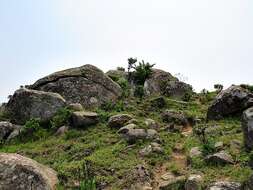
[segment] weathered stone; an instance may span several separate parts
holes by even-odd
[[[216,150],[222,150],[223,146],[223,142],[221,141],[217,142],[216,142],[214,146]]]
[[[45,166],[40,164],[33,160],[22,156],[17,154],[12,154],[0,153],[0,189],[3,190],[29,190],[27,189],[34,190],[55,190],[58,182],[57,173],[53,170]]]
[[[88,126],[95,125],[99,122],[99,117],[97,113],[91,112],[81,111],[79,112],[73,112],[72,115],[71,119],[71,123],[73,127],[84,127]]]
[[[63,126],[61,127],[56,131],[55,135],[58,136],[64,135],[69,129],[69,127],[67,126]]]
[[[146,126],[149,128],[154,129],[158,129],[159,128],[159,124],[155,121],[153,119],[147,118],[149,119],[145,119],[145,121],[144,121]]]
[[[122,70],[110,70],[106,72],[106,75],[112,79],[114,81],[116,81],[121,78],[127,79],[128,75],[127,72],[126,72]]]
[[[233,182],[223,181],[219,181],[221,182],[216,182],[210,185],[207,189],[208,190],[242,190],[242,185],[239,183]]]
[[[133,117],[127,114],[117,114],[119,115],[115,115],[109,118],[108,125],[110,127],[115,128],[119,128],[123,127],[126,123],[132,119],[133,119]]]
[[[182,113],[177,112],[173,110],[165,110],[162,114],[162,118],[164,122],[175,124],[179,125],[186,126],[189,124],[187,117]]]
[[[118,133],[129,142],[132,143],[133,143],[140,139],[155,139],[158,135],[158,134],[155,130],[151,129],[145,130],[147,129],[142,129],[136,128],[136,125],[134,124],[130,124],[126,126],[119,129]]]
[[[72,103],[68,105],[68,108],[74,111],[83,111],[84,109],[82,105],[83,104],[77,103]]]
[[[194,147],[190,150],[189,157],[191,158],[198,157],[202,156],[202,153],[199,147]]]
[[[169,180],[161,182],[160,186],[159,187],[160,190],[169,190],[184,189],[184,185],[186,180],[186,177],[184,176],[179,176],[174,178],[173,178]]]
[[[7,140],[11,133],[15,130],[20,128],[20,126],[18,126],[6,121],[2,121],[1,123],[0,121],[0,142],[3,141]]]
[[[163,153],[163,149],[160,144],[154,142],[149,145],[140,150],[139,154],[142,156],[147,156],[151,154],[152,153],[156,153],[160,154]]]
[[[164,91],[164,95],[171,97],[175,97],[180,98],[184,97],[188,92],[188,94],[192,93],[192,89],[191,85],[185,83],[180,81],[170,81],[168,82],[167,83]]]
[[[187,179],[186,183],[185,184],[185,190],[200,190],[202,189],[202,185],[203,179],[201,175],[193,174],[191,174]]]
[[[209,108],[208,107],[207,118],[209,120],[216,120],[239,113],[242,113],[242,111],[248,108],[253,105],[253,94],[251,93],[247,90],[239,86],[231,86],[231,87],[219,93]]]
[[[39,80],[29,87],[32,89],[59,93],[65,98],[68,103],[78,103],[82,104],[85,108],[89,108],[99,106],[109,101],[114,101],[118,99],[122,94],[122,90],[118,84],[113,81],[107,76],[99,69],[94,66],[90,65],[84,65],[84,66],[73,68],[58,72],[54,73]]]
[[[253,107],[252,107],[248,109],[243,112],[242,123],[242,128],[244,136],[244,141],[245,147],[251,150],[253,149]]]
[[[59,94],[48,92],[46,92],[22,88],[18,90],[14,93],[14,94],[10,99],[6,106],[6,110],[11,119],[12,122],[19,124],[23,124],[28,120],[34,118],[38,118],[42,121],[49,121],[56,113],[59,109],[65,107],[65,101]]]
[[[169,73],[162,70],[157,69],[153,69],[153,71],[150,77],[145,81],[144,86],[144,90],[145,94],[149,96],[149,95],[153,95],[158,94],[162,95],[164,90],[166,86],[167,81],[178,80],[178,79],[174,77]]]
[[[212,155],[207,156],[205,159],[208,163],[223,164],[233,164],[234,162],[232,156],[224,151],[221,151]]]
[[[135,182],[131,185],[130,189],[133,190],[146,190],[142,187],[151,187],[151,179],[150,174],[146,167],[144,165],[138,164],[129,175],[128,178],[132,179]]]

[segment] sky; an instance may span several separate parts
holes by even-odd
[[[156,63],[156,68],[163,69],[173,74],[180,73],[187,83],[191,84],[196,91],[206,88],[212,90],[214,84],[219,83],[227,87],[233,84],[238,84],[242,83],[253,84],[253,0],[247,0],[122,0],[21,0],[0,0],[0,102],[7,101],[7,96],[13,93],[21,85],[32,84],[38,79],[59,70],[89,64],[95,65],[104,71],[121,66],[126,67],[128,57],[134,57],[152,63]]]

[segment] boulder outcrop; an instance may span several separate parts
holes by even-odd
[[[253,94],[248,91],[248,90],[243,88],[239,86],[232,86],[227,89],[219,93],[209,108],[208,107],[207,118],[209,120],[216,120],[221,119],[225,117],[230,116],[234,114],[241,113],[246,109],[252,106],[253,106]]]
[[[39,91],[35,90],[25,89],[27,88],[22,88],[18,90],[14,93],[14,94],[10,99],[6,106],[6,111],[8,114],[12,122],[18,124],[23,124],[28,120],[34,118],[38,118],[42,121],[47,121],[54,116],[59,109],[65,107],[66,103],[63,97],[56,93]]]
[[[22,156],[17,154],[0,153],[0,190],[22,190],[26,189],[35,190],[55,190],[58,183],[57,173],[53,170],[31,159]]]
[[[99,69],[92,65],[85,65],[80,67],[68,69],[54,73],[39,80],[28,88],[49,92],[53,92],[58,93],[64,97],[68,103],[80,103],[86,108],[94,107],[99,106],[104,103],[110,101],[114,101],[122,95],[122,90],[118,84],[114,82]]]

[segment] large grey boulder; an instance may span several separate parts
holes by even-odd
[[[0,142],[3,141],[9,140],[8,139],[9,137],[13,132],[14,131],[18,130],[22,127],[21,126],[15,125],[9,122],[5,121],[1,122],[0,123]]]
[[[124,124],[128,124],[126,123],[133,119],[134,118],[130,115],[126,114],[118,114],[110,117],[108,122],[108,126],[114,128],[120,128],[126,125]]]
[[[153,69],[152,72],[151,76],[145,81],[144,86],[144,90],[145,94],[149,96],[149,95],[162,94],[163,94],[163,92],[166,87],[166,82],[169,81],[178,81],[178,79],[174,77],[168,72],[166,72],[162,70],[157,69]]]
[[[187,93],[192,93],[192,86],[181,81],[169,81],[169,83],[168,81],[164,90],[164,93],[163,94],[169,97],[176,97],[180,98],[184,97]]]
[[[207,189],[208,190],[242,190],[242,185],[239,183],[234,182],[222,181],[218,181],[220,182],[216,182],[210,185]]]
[[[0,189],[3,190],[55,190],[58,183],[57,173],[53,170],[41,164],[40,164],[33,160],[22,156],[17,154],[0,153]]]
[[[172,110],[166,110],[162,112],[161,116],[163,121],[167,123],[179,125],[186,126],[190,124],[187,117],[183,114],[183,113]]]
[[[253,107],[252,107],[248,109],[243,112],[242,123],[242,128],[244,136],[244,143],[246,147],[246,148],[251,149],[253,149]]]
[[[130,124],[128,125],[123,127],[118,130],[118,133],[125,139],[130,143],[133,143],[137,141],[137,140],[144,139],[154,139],[158,137],[158,134],[156,130],[152,129],[146,129],[136,128],[138,127],[134,124]]]
[[[209,120],[216,120],[239,113],[241,113],[246,109],[253,105],[253,94],[251,93],[247,90],[239,86],[232,86],[227,89],[219,93],[209,108],[208,107],[207,118]]]
[[[56,93],[46,92],[22,88],[18,90],[14,93],[14,94],[10,99],[6,106],[6,110],[13,123],[22,124],[23,124],[28,120],[32,118],[38,118],[42,120],[40,121],[47,121],[54,116],[59,109],[65,107],[66,103],[63,97]]]
[[[232,156],[224,151],[220,151],[220,152],[207,156],[205,159],[208,163],[217,164],[234,164],[234,160],[233,160]]]
[[[85,127],[97,124],[99,121],[99,117],[97,113],[84,111],[80,111],[78,112],[74,112],[72,113],[72,117],[70,118],[72,118],[71,122],[74,128],[75,127]]]
[[[80,67],[68,69],[54,73],[39,80],[28,88],[39,90],[58,93],[64,97],[68,103],[78,103],[82,104],[86,108],[95,107],[105,103],[109,101],[114,101],[118,99],[122,94],[122,90],[118,84],[114,82],[99,69],[97,67],[90,65],[85,65]]]

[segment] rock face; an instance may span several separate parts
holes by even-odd
[[[80,111],[78,112],[73,112],[71,120],[71,122],[74,128],[75,127],[84,127],[97,124],[99,122],[99,118],[98,114],[93,112]]]
[[[209,163],[222,164],[233,164],[234,162],[232,156],[224,151],[221,151],[212,155],[210,155],[206,157],[206,161]]]
[[[5,121],[1,122],[0,123],[0,142],[3,141],[8,140],[8,139],[13,132],[13,131],[17,130],[21,128],[21,126],[18,126],[13,124],[9,122],[3,122]]]
[[[38,118],[42,120],[43,121],[47,121],[52,117],[53,117],[58,110],[66,105],[64,100],[59,94],[55,93],[32,90],[23,88],[16,91],[9,101],[6,106],[6,110],[10,116],[12,123],[23,124],[28,120],[32,118]]]
[[[241,184],[239,183],[234,182],[220,181],[221,182],[216,182],[210,185],[207,189],[208,190],[241,190],[242,188]]]
[[[157,69],[153,69],[153,71],[150,77],[145,81],[144,86],[144,90],[146,95],[163,94],[163,91],[166,86],[162,81],[178,81],[178,79],[174,77],[169,73],[162,70]]]
[[[209,120],[216,120],[221,119],[227,116],[230,116],[234,114],[239,113],[253,105],[253,94],[251,93],[247,90],[239,86],[231,86],[231,87],[223,91],[218,94],[214,101],[208,109],[207,118]]]
[[[189,124],[187,117],[183,114],[175,111],[173,110],[166,110],[162,113],[161,117],[162,116],[163,121],[168,123],[175,124],[179,125],[186,126]]]
[[[140,139],[153,139],[159,136],[156,130],[152,129],[144,129],[136,128],[138,127],[134,124],[130,124],[126,126],[119,129],[118,133],[125,139],[130,143],[133,143]]]
[[[128,122],[132,119],[133,119],[132,116],[131,116],[127,114],[119,114],[115,115],[109,118],[108,125],[109,127],[116,128],[120,128],[122,127]]]
[[[202,183],[203,179],[201,175],[200,175],[193,174],[189,176],[185,184],[185,190],[201,190],[202,186]]]
[[[182,97],[187,93],[188,93],[192,92],[192,88],[191,85],[185,83],[180,81],[169,81],[166,86],[164,91],[164,95],[171,97]]]
[[[22,190],[26,189],[37,190],[55,190],[58,182],[57,173],[53,170],[47,167],[42,165],[31,159],[22,156],[17,154],[12,154],[0,153],[0,190]]]
[[[243,112],[242,123],[242,128],[244,135],[244,143],[246,147],[247,148],[249,149],[253,149],[253,107],[250,108]]]
[[[97,106],[109,101],[114,101],[122,95],[122,90],[119,85],[114,82],[100,70],[94,66],[90,65],[85,65],[83,66],[66,70],[54,73],[39,80],[29,87],[32,89],[50,92],[54,92],[58,93],[64,97],[68,103],[80,103],[86,108]]]

